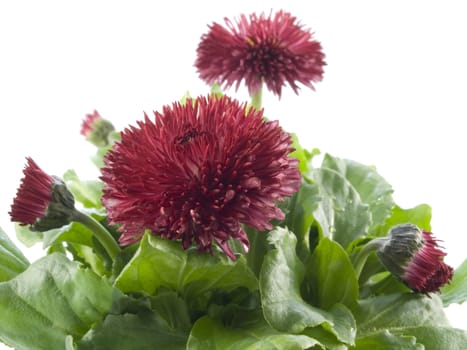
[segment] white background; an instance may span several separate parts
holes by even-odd
[[[466,245],[467,188],[465,167],[467,144],[466,132],[467,100],[467,12],[462,1],[251,1],[171,1],[160,2],[138,1],[78,1],[1,1],[0,6],[0,180],[0,224],[14,240],[13,230],[7,214],[21,177],[26,156],[31,156],[47,172],[58,175],[73,167],[83,179],[95,179],[99,174],[89,160],[95,149],[79,135],[82,118],[95,109],[121,129],[143,117],[143,111],[151,112],[179,99],[188,89],[193,96],[208,93],[208,87],[198,79],[193,63],[200,36],[207,31],[207,24],[251,12],[284,9],[297,16],[304,25],[314,31],[327,57],[324,80],[316,85],[316,93],[304,87],[298,97],[286,88],[280,101],[269,92],[265,91],[264,104],[268,118],[279,120],[286,129],[298,134],[303,145],[308,148],[318,147],[324,152],[374,165],[395,189],[394,198],[404,209],[422,203],[429,203],[433,209],[432,229],[448,251],[447,262],[456,268],[467,256]],[[465,328],[467,306],[448,308],[448,314],[455,326]],[[41,246],[23,250],[32,262],[42,254]],[[237,94],[232,88],[229,93],[244,101],[248,96],[243,86]]]

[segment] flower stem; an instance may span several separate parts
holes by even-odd
[[[118,244],[112,236],[107,229],[106,229],[96,220],[91,216],[77,210],[74,214],[74,221],[79,222],[84,225],[91,230],[99,242],[100,242],[111,258],[113,261],[121,250]]]
[[[353,263],[357,280],[358,280],[365,264],[368,257],[371,253],[379,249],[387,240],[386,238],[376,238],[367,243],[357,254],[355,258],[353,259]]]
[[[262,86],[261,86],[256,93],[252,94],[251,97],[251,106],[255,108],[256,110],[260,110],[262,106]]]

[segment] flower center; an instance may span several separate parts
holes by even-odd
[[[191,129],[181,136],[176,137],[174,141],[174,144],[178,144],[183,145],[187,144],[192,140],[197,137],[206,135],[206,132],[202,131],[200,131],[196,128]]]
[[[284,67],[284,52],[278,45],[278,40],[271,38],[259,43],[255,43],[250,38],[248,41],[249,46],[247,58],[248,64],[250,66],[258,73],[262,76],[272,76]]]

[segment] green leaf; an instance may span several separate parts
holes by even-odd
[[[423,344],[426,349],[440,350],[451,349],[467,349],[467,332],[450,328],[449,323],[445,315],[440,297],[434,293],[429,296],[411,293],[404,294],[398,293],[392,295],[388,295],[371,298],[361,301],[355,313],[358,327],[357,348],[361,341],[371,343],[372,339],[381,332],[389,332],[397,336],[408,337],[415,337],[418,344]]]
[[[25,270],[29,266],[29,262],[19,249],[18,249],[5,233],[0,226],[0,282],[9,280]]]
[[[187,344],[187,350],[256,350],[260,349],[277,350],[294,350],[307,349],[316,346],[323,350],[325,348],[316,340],[304,335],[297,335],[280,332],[272,328],[260,317],[254,318],[238,327],[228,327],[207,316],[198,319],[194,325]]]
[[[143,238],[139,248],[135,255],[117,278],[115,284],[124,292],[144,291],[149,294],[155,294],[158,288],[163,287],[178,291],[184,295],[193,298],[206,292],[217,288],[229,291],[239,287],[245,287],[251,290],[258,289],[258,282],[252,271],[247,267],[245,259],[241,256],[234,262],[224,255],[216,254],[217,255],[201,254],[196,249],[183,250],[179,242],[171,241],[147,234]]]
[[[18,223],[14,224],[16,235],[19,241],[27,247],[31,247],[37,243],[42,242],[43,238],[43,232],[39,232],[31,231],[29,225],[21,225]]]
[[[224,93],[223,92],[221,86],[217,83],[215,83],[211,85],[211,89],[210,89],[211,94],[215,95],[219,98],[223,96]],[[186,97],[185,100],[186,102]]]
[[[102,323],[98,324],[76,343],[76,350],[107,349],[119,350],[174,349],[185,349],[191,326],[190,320],[185,302],[174,292],[168,292],[152,298],[148,307],[141,302],[136,303],[129,301],[124,310],[119,310],[116,314],[112,313],[106,316]]]
[[[295,150],[288,155],[299,160],[299,169],[302,174],[306,174],[311,166],[311,161],[314,156],[320,154],[319,149],[314,148],[311,152],[305,149],[300,145],[297,135],[291,132],[292,143],[292,147]]]
[[[93,271],[100,275],[108,275],[111,263],[107,254],[101,244],[94,236],[93,232],[86,226],[78,222],[73,222],[60,228],[50,230],[42,233],[43,248],[48,250],[48,252],[52,252],[58,249],[59,251],[65,249],[62,243],[66,241],[66,250],[72,253],[74,259],[92,267]]]
[[[249,251],[245,255],[247,262],[247,264],[256,277],[258,277],[260,272],[261,268],[267,248],[267,232],[262,232],[249,226],[244,225],[244,229],[247,235],[250,244]]]
[[[78,244],[67,244],[67,249],[73,256],[73,260],[81,262],[84,265],[91,268],[94,272],[100,276],[109,276],[111,271],[111,263],[109,260],[102,258],[98,255],[94,249],[86,245]]]
[[[423,350],[426,348],[421,344],[417,343],[417,339],[412,336],[396,335],[390,332],[386,329],[380,331],[361,338],[358,338],[356,342],[356,346],[350,349],[367,350],[393,350],[397,349],[410,350]]]
[[[341,174],[333,169],[325,168],[318,168],[309,172],[310,179],[319,187],[320,202],[312,214],[319,225],[320,232],[325,237],[330,237],[339,243],[345,248],[355,239],[366,235],[371,223],[371,217],[368,209],[368,205],[362,202],[359,194],[349,181]]]
[[[100,181],[81,181],[74,170],[70,169],[63,174],[63,179],[65,182],[68,189],[73,195],[78,202],[82,203],[84,207],[91,208],[101,208],[102,206],[101,200],[103,183]]]
[[[180,104],[184,106],[186,103],[187,99],[192,98],[188,90],[183,94],[183,95],[180,100]]]
[[[289,200],[288,206],[285,209],[286,213],[286,217],[283,223],[291,231],[296,235],[298,240],[297,244],[297,248],[300,257],[304,258],[310,252],[309,233],[314,220],[313,215],[314,210],[318,207],[320,199],[318,191],[319,191],[318,186],[309,183],[303,180],[299,190]]]
[[[317,339],[324,346],[326,350],[348,350],[348,345],[345,344],[339,341],[330,333],[326,331],[321,327],[315,327],[313,328],[307,328],[302,334],[306,335],[314,339]]]
[[[83,269],[79,264],[70,261],[62,254],[55,253],[41,259],[30,265],[28,269],[10,281],[0,283],[0,338],[7,344],[16,348],[32,350],[38,349],[51,350],[62,350],[65,345],[65,338],[69,335],[80,337],[109,310],[114,300],[120,297],[119,293],[106,281],[87,269]]]
[[[307,274],[311,287],[314,303],[324,309],[328,309],[337,303],[341,303],[349,307],[355,306],[358,296],[358,283],[353,266],[346,252],[338,243],[334,242],[327,238],[322,238],[307,265]]]
[[[296,238],[294,234],[283,228],[279,227],[269,233],[268,242],[274,247],[265,257],[260,276],[260,289],[264,316],[270,325],[280,331],[291,333],[300,333],[309,327],[321,326],[336,336],[338,340],[353,345],[355,334],[355,322],[349,310],[344,305],[336,305],[328,311],[324,311],[305,302],[302,297],[300,292],[305,273],[304,266],[295,252]]]
[[[323,160],[322,167],[332,169],[341,174],[352,186],[358,193],[362,202],[368,205],[368,210],[371,216],[371,227],[375,227],[381,225],[385,222],[386,218],[390,216],[392,209],[395,205],[394,201],[392,197],[393,190],[391,186],[382,176],[378,174],[375,167],[365,165],[352,160],[336,158],[327,154]]]
[[[417,339],[417,343],[423,344],[427,350],[462,350],[467,349],[467,331],[463,330],[446,327],[418,326],[420,327],[412,327],[404,329],[394,330],[395,334],[414,336]]]
[[[467,258],[455,271],[451,282],[443,287],[441,290],[441,298],[445,307],[454,303],[461,304],[467,300]]]
[[[429,326],[440,327],[448,327],[449,323],[444,313],[440,297],[435,294],[428,296],[412,293],[402,294],[397,292],[396,294],[380,296],[360,301],[359,306],[355,314],[359,331],[359,337],[363,336],[378,330],[388,329],[390,330],[409,327]]]
[[[378,236],[387,236],[389,229],[396,225],[406,223],[411,223],[417,225],[421,230],[431,231],[431,227],[430,220],[431,222],[432,211],[430,206],[426,204],[421,204],[413,208],[407,209],[403,209],[398,206],[394,206],[391,216],[386,220],[384,224],[376,229],[374,233]]]
[[[73,222],[69,224],[60,228],[47,231],[43,233],[43,245],[45,249],[55,243],[64,242],[77,243],[92,247],[94,242],[92,240],[93,234],[87,227],[80,223],[76,222]]]

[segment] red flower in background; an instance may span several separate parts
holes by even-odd
[[[212,24],[208,33],[203,35],[197,50],[197,58],[195,65],[198,70],[200,78],[210,84],[217,83],[229,87],[235,84],[237,89],[243,79],[251,95],[259,91],[264,81],[268,89],[280,97],[283,86],[287,83],[291,86],[295,93],[298,93],[297,81],[314,90],[313,82],[321,81],[323,75],[324,57],[320,43],[314,40],[309,30],[305,30],[290,13],[279,11],[273,16],[251,14],[248,19],[245,15],[241,15],[235,26],[229,19],[225,19],[226,28],[217,23]]]
[[[74,199],[71,193],[67,190],[65,185],[62,180],[54,176],[50,176],[39,167],[31,158],[27,158],[27,165],[23,171],[24,175],[19,188],[12,204],[10,214],[11,221],[18,222],[22,225],[30,225],[32,230],[37,231],[46,231],[55,228],[61,227],[71,222],[74,211]]]
[[[417,226],[410,224],[403,224],[394,227],[389,231],[388,239],[378,251],[377,254],[386,268],[415,292],[423,293],[438,292],[440,288],[451,280],[453,273],[453,268],[444,263],[443,259],[446,254],[439,247],[431,232],[421,231]]]
[[[95,109],[92,114],[86,114],[85,119],[83,119],[80,132],[83,136],[87,137],[88,135],[94,128],[93,126],[96,121],[103,118],[99,114]]]
[[[100,114],[96,110],[91,114],[87,114],[82,122],[81,129],[80,133],[85,136],[87,140],[93,144],[98,147],[102,147],[107,145],[111,143],[109,140],[109,134],[113,132],[115,129],[112,123],[106,119],[102,118]]]
[[[122,138],[106,156],[102,176],[104,182],[103,203],[107,210],[111,224],[119,224],[121,233],[120,243],[124,245],[130,244],[140,239],[145,229],[150,229],[154,235],[174,240],[180,239],[185,250],[195,241],[199,251],[211,251],[213,241],[231,258],[236,259],[228,243],[230,238],[237,239],[248,249],[248,238],[240,223],[249,225],[259,230],[272,229],[271,220],[285,218],[275,202],[295,193],[300,186],[301,176],[297,168],[297,160],[287,156],[292,150],[290,135],[282,130],[277,122],[265,121],[261,111],[250,109],[225,96],[219,99],[215,97],[188,99],[184,105],[178,103],[164,107],[162,113],[155,112],[155,121],[150,120],[148,116],[135,127],[128,128],[122,134]]]

